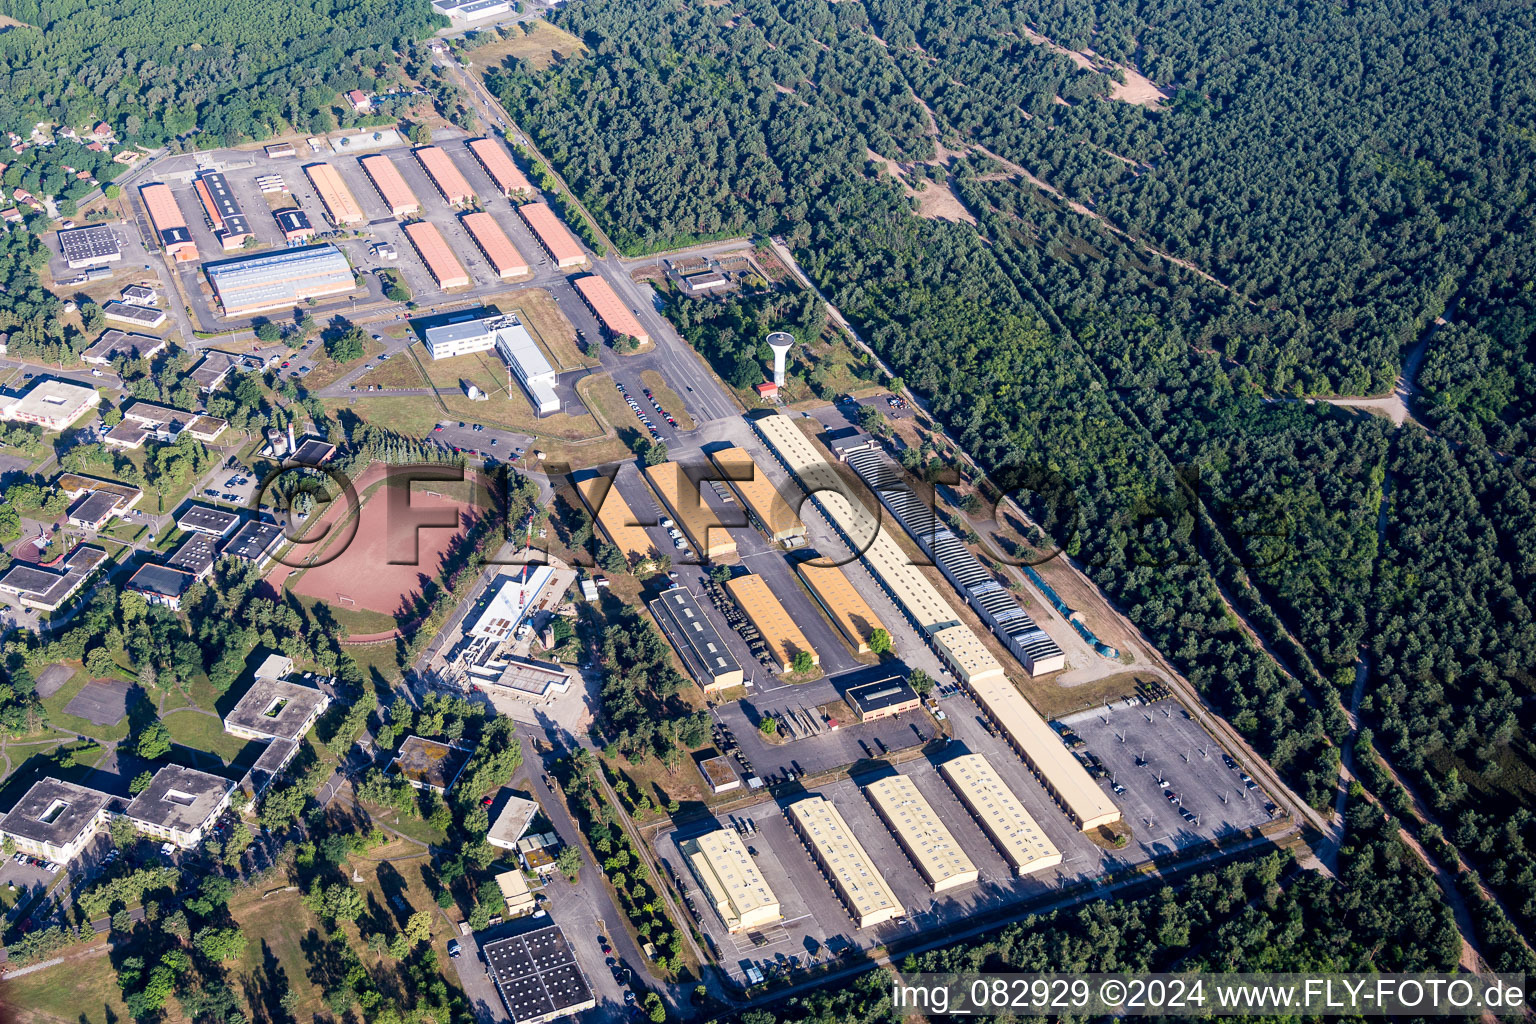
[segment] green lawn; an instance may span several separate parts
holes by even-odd
[[[107,940],[103,937],[94,941],[89,948],[100,949],[102,953],[71,965],[61,965],[0,983],[0,1005],[7,1008],[6,1019],[14,1024],[114,1024],[132,1019],[122,1001],[115,973],[105,952]],[[74,954],[88,947],[73,947],[67,953]]]
[[[392,615],[361,608],[348,608],[327,603],[319,599],[299,594],[291,595],[302,606],[306,615],[311,615],[316,605],[324,604],[327,613],[352,636],[385,632],[396,628],[397,623]],[[289,577],[285,582],[285,586],[289,591],[302,580],[303,570]]]
[[[162,720],[170,732],[173,742],[188,748],[212,754],[217,757],[226,765],[232,763],[246,748],[250,741],[230,735],[224,731],[222,721],[198,710],[184,709],[165,713]]]

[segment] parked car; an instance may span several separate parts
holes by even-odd
[[[456,939],[451,939],[447,945],[447,951],[450,958],[457,958],[461,955],[462,949],[460,942]]]

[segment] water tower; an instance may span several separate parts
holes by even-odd
[[[774,355],[774,366],[773,383],[778,387],[783,387],[785,383],[785,369],[787,356],[794,343],[794,338],[789,332],[777,331],[769,334],[766,340]]]

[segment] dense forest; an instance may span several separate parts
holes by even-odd
[[[1507,2],[1433,13],[1394,0],[1341,7],[1212,8],[1195,3],[734,1],[718,6],[588,0],[555,16],[591,53],[541,70],[514,61],[491,73],[489,83],[623,250],[637,252],[735,232],[780,232],[812,276],[1004,489],[1014,491],[1047,531],[1315,805],[1330,802],[1358,669],[1366,666],[1359,710],[1392,761],[1523,926],[1536,924],[1532,751],[1533,540],[1531,251],[1523,207],[1536,136],[1532,10]],[[1422,385],[1409,426],[1294,395],[1383,392],[1422,344]],[[1164,98],[1150,108],[1112,98],[1126,76],[1112,60],[1152,76]],[[929,189],[949,189],[976,223],[917,216]],[[1285,667],[1261,653],[1239,625],[1234,608],[1287,655]],[[730,356],[695,316],[684,335]],[[1071,58],[1039,37],[1094,48]]]
[[[288,126],[313,132],[333,128],[330,111],[339,91],[372,87],[377,73],[414,39],[422,38],[447,20],[433,13],[427,0],[128,0],[0,0],[0,14],[22,23],[0,34],[0,126],[26,133],[37,120],[79,126],[106,119],[126,141],[156,144],[197,131],[205,147],[267,137]]]

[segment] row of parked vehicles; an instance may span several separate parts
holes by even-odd
[[[706,593],[715,607],[725,618],[728,624],[742,637],[752,654],[767,671],[772,672],[776,670],[772,663],[768,646],[758,630],[753,626],[733,600],[728,597],[721,586],[712,580],[705,580]]]

